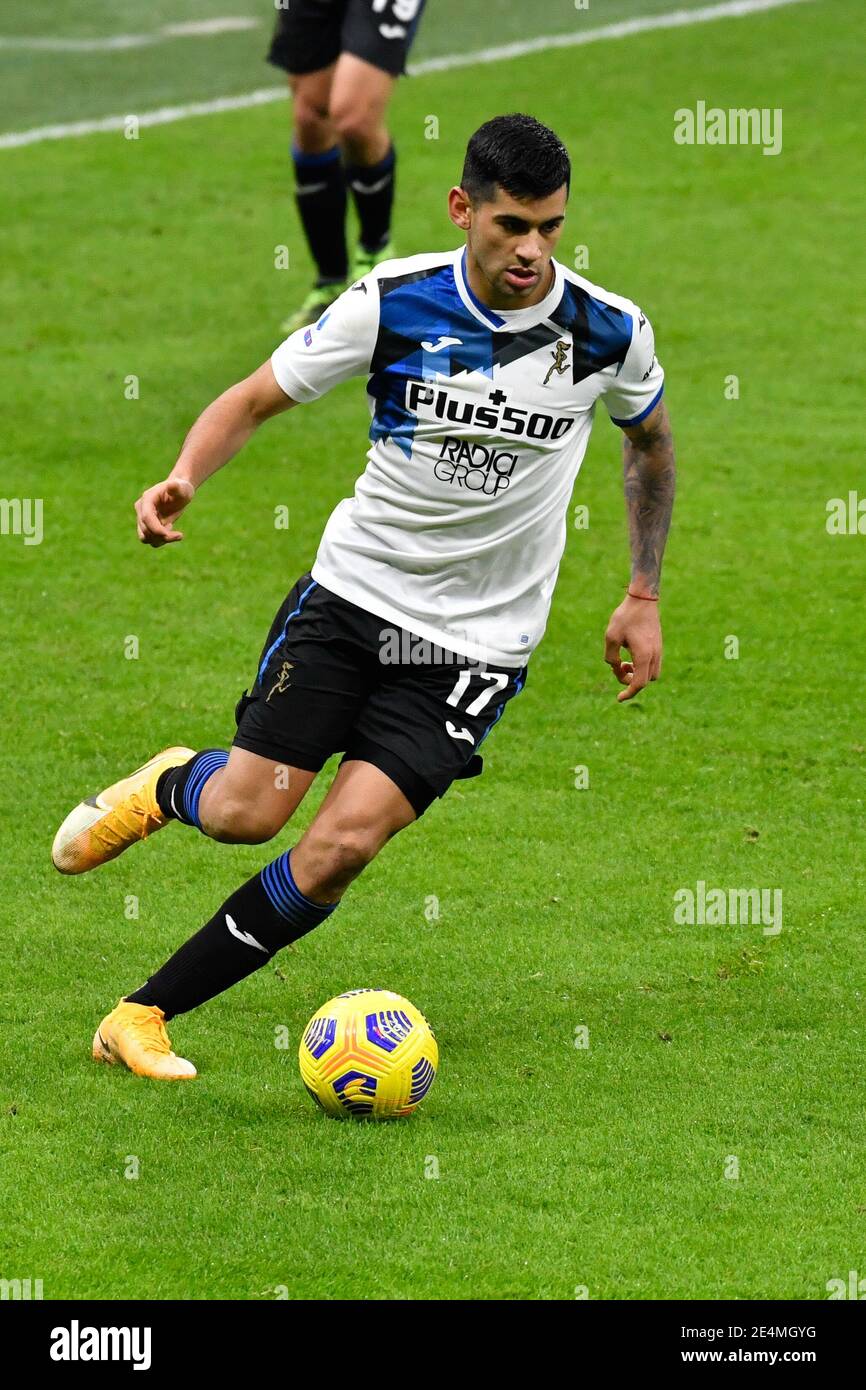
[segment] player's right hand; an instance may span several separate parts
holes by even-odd
[[[145,491],[135,504],[138,535],[142,543],[156,547],[182,540],[183,533],[174,529],[174,522],[192,499],[196,490],[192,482],[182,479],[167,479]]]
[[[617,701],[623,702],[633,698],[660,674],[662,651],[662,637],[657,604],[628,594],[612,615],[605,634],[605,661],[610,665],[617,680],[628,688],[618,694]],[[632,660],[622,660],[622,648],[627,650]]]

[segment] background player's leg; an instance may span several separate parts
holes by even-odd
[[[228,898],[213,916],[143,987],[126,998],[129,1003],[159,1008],[166,1018],[195,1008],[265,965],[276,952],[323,922],[337,906],[344,890],[395,833],[415,819],[415,810],[395,784],[376,767],[358,760],[342,764],[323,804],[299,845],[279,856]]]
[[[346,178],[352,193],[360,223],[360,246],[353,270],[355,279],[372,267],[388,245],[394,196],[395,154],[385,117],[395,81],[391,74],[350,53],[343,53],[337,62],[330,91],[329,117],[343,150]]]
[[[330,151],[337,143],[334,128],[329,116],[330,92],[337,64],[332,65],[314,72],[301,74],[289,74],[288,80],[292,96],[292,126],[293,142],[297,149],[309,155],[318,155]]]
[[[345,225],[347,200],[345,174],[336,133],[328,113],[331,85],[335,69],[333,65],[315,72],[288,76],[292,96],[292,156],[294,165],[296,204],[309,248],[317,269],[316,289],[320,291],[317,300],[311,295],[301,316],[304,325],[318,316],[317,309],[328,304],[346,283],[348,266]]]

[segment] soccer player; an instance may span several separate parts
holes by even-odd
[[[303,305],[281,325],[287,334],[317,319],[346,286],[349,269],[346,234],[347,186],[351,190],[359,222],[359,239],[350,277],[357,280],[394,254],[390,234],[395,175],[395,150],[384,118],[397,77],[401,76],[426,0],[294,0],[279,9],[268,60],[287,71],[293,102],[293,134],[292,145],[297,207],[318,275]]]
[[[529,116],[508,115],[489,120],[469,140],[461,182],[448,193],[448,214],[466,242],[457,249],[382,263],[343,293],[316,323],[290,336],[256,372],[217,398],[194,425],[167,480],[147,489],[136,504],[139,538],[154,548],[183,540],[175,524],[206,479],[231,459],[261,423],[359,374],[367,378],[371,447],[353,496],[340,502],[327,522],[313,566],[293,584],[268,633],[251,690],[239,702],[232,750],[171,747],[71,812],[54,839],[53,862],[62,872],[80,873],[102,863],[174,820],[224,842],[262,843],[277,834],[291,817],[328,757],[341,750],[344,756],[315,818],[300,839],[234,892],[188,942],[102,1021],[94,1040],[94,1057],[158,1078],[194,1077],[194,1066],[172,1052],[163,1024],[229,988],[332,915],[350,884],[394,835],[417,820],[453,781],[482,771],[479,749],[526,682],[528,660],[544,632],[565,539],[568,506],[599,400],[623,432],[625,489],[631,548],[630,582],[607,627],[605,658],[630,699],[659,674],[662,646],[658,610],[660,570],[675,489],[672,439],[650,322],[634,303],[588,282],[552,258],[564,221],[570,178],[569,155],[555,134]]]

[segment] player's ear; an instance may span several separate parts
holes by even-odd
[[[468,230],[471,224],[471,205],[468,196],[462,188],[454,185],[449,192],[448,199],[448,205],[449,217],[454,224],[464,230]]]

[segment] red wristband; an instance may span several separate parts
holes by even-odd
[[[628,588],[626,591],[627,596],[646,601],[659,602],[659,596],[641,595],[633,594]]]

